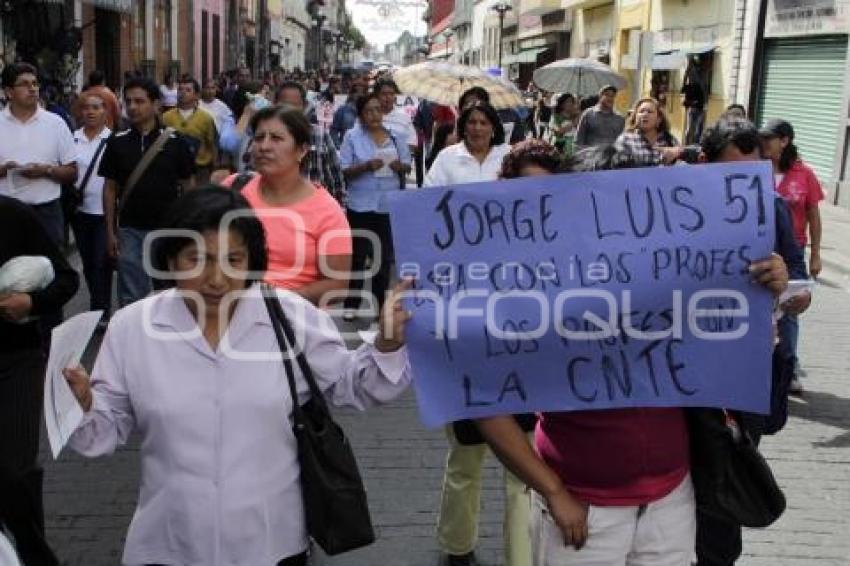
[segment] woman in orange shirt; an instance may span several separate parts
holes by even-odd
[[[348,285],[352,248],[350,229],[343,210],[328,192],[302,175],[301,164],[309,149],[311,138],[311,127],[302,112],[277,106],[262,109],[252,117],[250,126],[253,136],[250,154],[257,173],[239,188],[265,227],[269,258],[265,281],[277,287],[294,290],[319,307],[344,297]],[[223,183],[235,187],[233,176]]]

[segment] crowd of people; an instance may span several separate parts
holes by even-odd
[[[770,159],[776,180],[776,253],[751,264],[751,276],[779,297],[790,279],[816,278],[821,268],[819,202],[824,195],[813,172],[799,157],[791,123],[774,119],[758,130],[739,106],[731,107],[693,143],[685,146],[673,136],[661,102],[641,97],[625,117],[615,111],[616,87],[608,86],[581,100],[576,93],[543,93],[533,110],[494,108],[486,89],[472,88],[450,107],[421,100],[410,113],[396,103],[399,90],[389,75],[274,74],[257,81],[243,68],[220,78],[168,77],[160,84],[142,75],[129,74],[116,94],[96,71],[64,115],[44,108],[37,68],[23,62],[4,67],[2,85],[7,103],[0,115],[0,263],[24,256],[47,257],[53,269],[48,285],[0,294],[0,531],[9,533],[24,564],[58,564],[45,539],[37,456],[45,353],[51,329],[62,320],[62,306],[76,294],[80,278],[68,263],[69,230],[80,255],[92,310],[102,310],[103,344],[91,375],[79,367],[64,372],[86,415],[69,444],[86,457],[109,454],[135,430],[141,433],[142,488],[122,559],[129,564],[306,564],[308,543],[300,499],[297,451],[287,420],[294,403],[305,403],[310,390],[300,381],[298,399],[291,399],[280,363],[229,357],[238,346],[258,352],[277,349],[262,295],[272,293],[299,332],[302,348],[328,400],[362,409],[393,399],[407,387],[412,372],[402,343],[408,314],[392,298],[411,284],[407,280],[391,289],[393,252],[387,197],[396,191],[593,170]],[[448,450],[437,530],[437,541],[449,566],[475,565],[483,461],[489,446],[505,465],[505,566],[595,564],[732,565],[741,553],[741,526],[702,515],[696,508],[689,470],[687,429],[682,409],[620,409],[498,417],[446,426]],[[799,394],[798,318],[812,298],[805,293],[782,305],[777,349],[795,373],[790,389]],[[347,350],[328,313],[339,312],[345,321],[377,321],[377,335],[354,351]],[[143,320],[190,337],[163,342],[146,333]],[[760,416],[746,414],[739,424],[756,442],[763,432]],[[346,98],[327,121],[319,114],[340,95]],[[119,309],[113,313],[113,280]],[[801,250],[811,248],[808,267]],[[468,441],[470,427],[480,438]]]

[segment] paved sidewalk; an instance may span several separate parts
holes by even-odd
[[[850,292],[850,209],[829,204],[822,203],[820,207],[823,228],[822,232],[821,253],[823,269],[820,279],[825,284],[840,288]]]

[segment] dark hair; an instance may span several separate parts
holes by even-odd
[[[396,94],[400,94],[400,90],[397,85],[392,79],[388,78],[382,78],[377,80],[372,91],[376,94],[380,94],[381,90],[386,87],[392,88]]]
[[[366,106],[370,100],[379,100],[379,95],[375,92],[370,92],[370,93],[356,97],[355,102],[355,106],[358,118],[362,118],[363,112]]]
[[[466,99],[475,96],[478,100],[490,104],[490,95],[483,87],[475,86],[463,92],[458,101],[458,108],[463,112],[466,100]]]
[[[133,77],[124,84],[124,96],[126,101],[126,95],[129,90],[135,88],[141,89],[145,91],[152,102],[160,100],[161,96],[161,92],[158,85],[151,79],[146,77]]]
[[[26,62],[8,64],[2,71],[2,86],[5,88],[12,88],[20,75],[29,73],[32,74],[38,78],[38,73],[36,67]]]
[[[192,231],[200,234],[212,230],[219,231],[222,220],[226,214],[237,211],[244,211],[227,226],[241,236],[248,251],[248,269],[254,274],[266,272],[268,262],[265,232],[261,222],[253,213],[250,204],[238,193],[217,185],[208,185],[202,188],[187,192],[172,204],[165,216],[164,229]],[[195,241],[192,237],[181,236],[166,236],[156,240],[153,249],[153,265],[161,271],[167,271],[171,260],[175,259],[180,252]],[[254,281],[248,280],[246,286],[250,285]]]
[[[604,145],[583,148],[577,151],[572,158],[567,168],[572,171],[579,172],[585,172],[632,168],[638,167],[639,165],[632,152],[625,148],[619,150],[613,145]]]
[[[184,76],[180,78],[178,84],[191,84],[195,93],[200,93],[201,87],[197,80],[192,77],[188,75],[184,75]]]
[[[281,83],[277,90],[275,94],[275,101],[278,100],[283,90],[288,89],[292,89],[298,91],[303,103],[306,105],[307,101],[307,94],[306,90],[303,85],[295,81],[285,81]]]
[[[454,123],[441,123],[434,132],[434,141],[429,155],[425,162],[426,167],[430,169],[437,156],[446,146],[447,140],[449,136],[454,130],[455,126]]]
[[[745,117],[747,115],[747,111],[745,107],[741,104],[735,103],[733,103],[726,107],[725,113],[735,109],[742,111]]]
[[[585,110],[594,106],[598,103],[599,99],[599,95],[591,95],[584,97],[580,100],[579,107],[582,112]]]
[[[792,139],[789,139],[789,143],[782,151],[779,161],[779,170],[784,173],[788,171],[797,160],[799,160],[799,152],[797,146],[794,144]]]
[[[266,107],[260,110],[251,118],[249,128],[255,133],[261,123],[274,119],[280,121],[287,129],[294,139],[298,147],[311,144],[312,127],[302,111],[283,106],[277,105]]]
[[[473,112],[477,111],[482,113],[493,126],[493,136],[490,142],[490,146],[505,144],[505,135],[503,126],[497,112],[489,103],[483,102],[479,102],[474,105],[469,107],[463,111],[457,123],[457,128],[458,136],[461,140],[465,140],[466,126]]]
[[[575,100],[575,96],[570,93],[564,93],[559,95],[556,101],[555,108],[554,106],[553,113],[557,114],[561,111],[561,107],[569,100]]]
[[[105,77],[103,72],[99,70],[94,70],[89,73],[88,78],[88,87],[103,85],[105,80]]]
[[[721,117],[716,124],[705,131],[700,142],[701,148],[708,163],[717,162],[724,150],[731,144],[738,148],[742,153],[747,154],[760,150],[760,143],[759,132],[752,122],[733,117]]]
[[[509,153],[504,157],[500,174],[501,178],[509,179],[520,177],[522,168],[531,165],[537,165],[552,174],[562,171],[562,157],[559,151],[552,145],[542,140],[531,138],[514,145]]]

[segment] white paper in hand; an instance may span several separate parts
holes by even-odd
[[[45,380],[44,403],[44,410],[47,432],[53,456],[55,460],[71,435],[79,425],[83,418],[83,411],[62,373],[63,369],[77,366],[102,316],[103,311],[93,311],[79,314],[52,330],[51,345]]]

